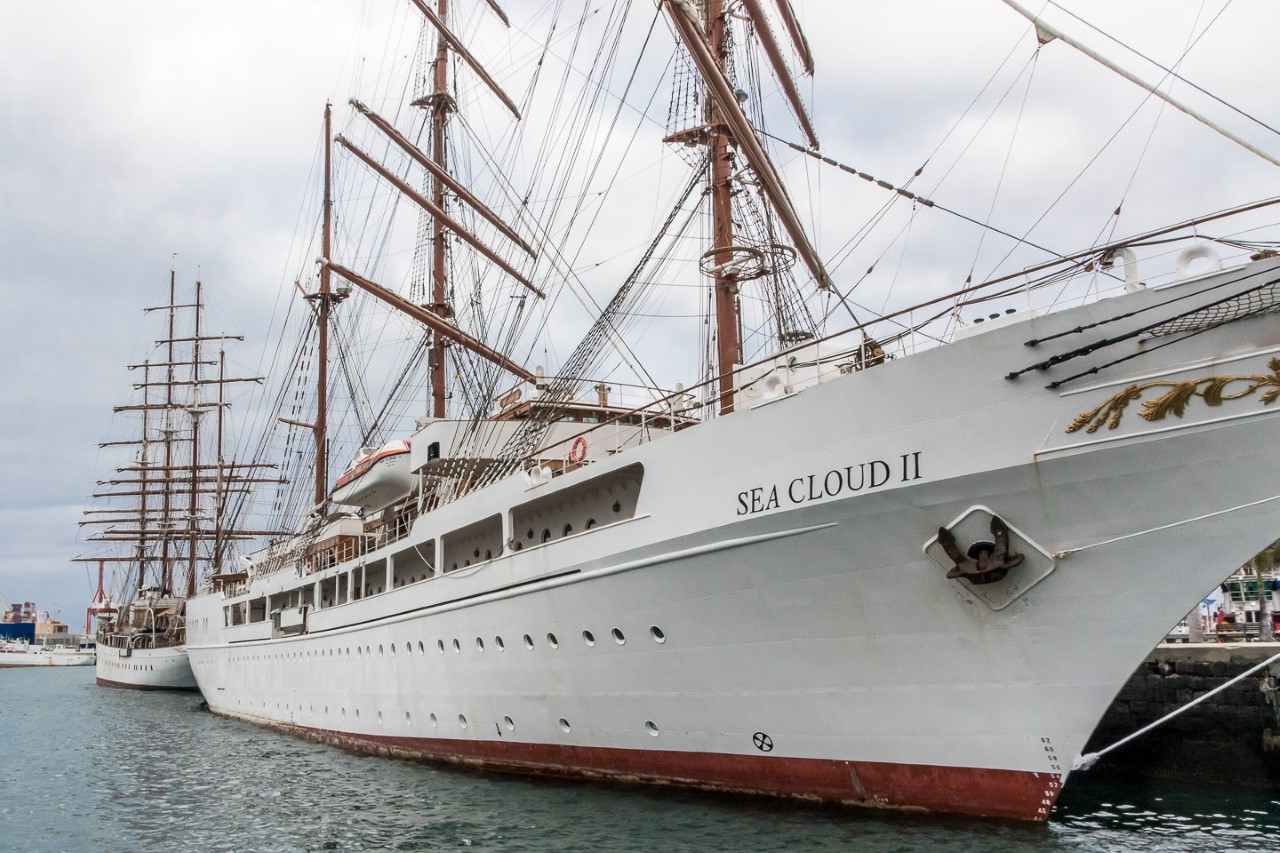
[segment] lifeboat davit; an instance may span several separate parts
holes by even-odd
[[[410,448],[408,440],[397,440],[388,443],[380,449],[362,448],[345,472],[340,477],[330,497],[334,503],[361,508],[366,511],[378,511],[408,496],[412,490],[413,478],[410,468]]]

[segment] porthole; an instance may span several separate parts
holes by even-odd
[[[455,653],[460,653],[461,648],[459,639],[454,638],[452,643]]]
[[[573,528],[571,524],[564,524],[562,535],[566,537],[572,534]]]
[[[328,706],[324,706],[324,714],[326,717],[329,713],[329,708]]]
[[[549,541],[551,537],[551,532],[549,528],[543,530],[542,537],[542,542],[544,543]]]
[[[585,524],[585,529],[589,530],[594,528],[597,524],[596,518],[589,518]]]
[[[535,536],[534,530],[532,528],[527,531],[527,537],[529,540],[533,540]]]
[[[355,720],[359,721],[360,717],[360,710],[357,708],[354,713],[355,715]]]
[[[435,713],[431,713],[429,716],[429,721],[433,727],[437,726],[438,722],[437,717]]]
[[[490,549],[486,549],[485,554],[485,559],[487,560],[491,560],[492,558],[492,552]]]
[[[659,730],[656,724],[652,721],[646,721],[645,726],[647,730],[650,735],[655,737],[659,735]]]
[[[406,726],[410,726],[412,723],[411,713],[407,711],[405,713],[405,722]]]
[[[345,708],[341,708],[340,711],[340,719],[345,720]]]
[[[474,551],[473,556],[478,559],[480,555],[480,551],[477,547]]]
[[[367,656],[371,656],[371,649],[370,645],[365,647],[365,652]]]
[[[504,716],[503,720],[505,725],[508,730],[514,730],[515,726],[512,717],[508,716]]]
[[[558,641],[554,633],[547,633],[547,642],[551,648],[558,648]]]
[[[357,658],[361,658],[361,648],[359,647],[358,646],[356,650]]]
[[[417,646],[418,654],[422,656],[425,652],[424,645],[422,641],[418,641]]]
[[[484,643],[482,638],[478,637],[475,640],[477,650],[483,653],[485,649]]]
[[[377,721],[380,726],[383,722],[383,713],[379,710],[377,713]]]
[[[614,627],[611,631],[614,641],[619,645],[625,644],[625,636],[619,628]]]
[[[384,646],[381,643],[379,646],[379,656],[380,658],[385,656]]]
[[[523,634],[523,640],[525,645],[527,649],[532,650],[534,647],[534,642],[529,634]]]
[[[560,718],[558,722],[562,730],[566,733],[571,733],[571,727],[566,718]]]
[[[591,631],[587,630],[583,630],[582,635],[584,642],[589,646],[595,646],[595,639]]]
[[[494,641],[495,645],[499,651],[505,651],[505,644],[501,636],[495,636]]]
[[[442,639],[438,641],[438,650],[440,654],[444,654],[445,647]]]
[[[464,714],[459,714],[458,717],[459,724],[462,729],[466,729],[468,727],[468,723],[466,718]]]
[[[615,501],[612,506],[612,511],[615,513],[620,513],[622,508],[620,501]]]
[[[390,655],[394,657],[396,654],[396,644],[392,643],[389,648]]]
[[[662,629],[657,626],[651,626],[650,631],[652,639],[659,644],[665,643],[666,637]]]
[[[523,548],[523,543],[518,541],[514,542],[514,551],[521,551]]]

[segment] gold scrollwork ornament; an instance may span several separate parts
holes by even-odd
[[[1140,416],[1149,421],[1160,421],[1170,414],[1181,417],[1194,398],[1199,397],[1209,406],[1219,406],[1225,401],[1240,399],[1252,395],[1261,389],[1269,388],[1261,397],[1263,405],[1269,405],[1280,397],[1280,359],[1271,359],[1268,364],[1271,375],[1219,376],[1181,382],[1153,382],[1130,386],[1110,398],[1093,410],[1081,414],[1065,429],[1068,434],[1084,428],[1087,433],[1095,433],[1105,424],[1108,429],[1116,429],[1129,404],[1142,398],[1143,393],[1153,388],[1168,388],[1165,393],[1144,403]],[[1227,387],[1235,383],[1246,383],[1244,387],[1229,392]]]

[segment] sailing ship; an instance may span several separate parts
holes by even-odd
[[[293,485],[260,494],[275,519],[293,513],[299,532],[221,559],[187,603],[187,652],[212,712],[356,750],[521,773],[690,787],[862,805],[1044,821],[1096,723],[1135,667],[1194,602],[1276,535],[1280,261],[1266,245],[1199,240],[1205,219],[1093,245],[864,322],[810,240],[761,127],[766,100],[753,92],[768,67],[807,142],[791,146],[808,157],[818,144],[790,69],[813,67],[801,26],[788,1],[662,0],[643,47],[670,29],[676,95],[662,141],[688,164],[655,235],[638,242],[590,324],[545,320],[557,293],[570,307],[600,199],[621,181],[645,120],[619,142],[616,116],[566,95],[579,70],[569,62],[556,90],[557,34],[522,52],[526,95],[517,103],[469,46],[503,41],[463,36],[507,23],[499,4],[410,1],[423,21],[414,112],[389,118],[359,99],[340,137],[327,108],[317,269],[298,277],[304,343],[283,360],[298,367],[277,411]],[[643,321],[668,283],[705,286],[707,364],[676,388],[647,381],[624,330],[664,339]],[[406,292],[377,282],[386,224],[401,202],[422,210]],[[583,91],[590,100],[627,75],[618,55],[624,3],[610,16],[581,15],[601,41]],[[399,381],[425,366],[430,410],[402,434],[387,434],[418,386],[395,381],[380,412],[368,404],[360,382],[380,370]],[[352,393],[353,462],[331,495],[329,454],[344,441],[330,423],[330,361]],[[1142,247],[1179,241],[1176,274],[1138,275]],[[917,192],[827,159],[916,210],[941,207]],[[412,320],[404,357],[380,357],[371,344],[406,328],[381,306]],[[463,113],[463,95],[502,105],[506,119]],[[615,398],[622,374],[605,362],[635,368],[634,400]],[[366,169],[396,200],[356,182]],[[981,312],[983,320],[955,329],[952,318]],[[567,354],[548,342],[581,334]],[[550,376],[532,358],[558,361]]]
[[[180,303],[175,270],[170,270],[168,303],[145,311],[166,313],[166,334],[155,345],[163,349],[163,359],[128,366],[142,373],[134,386],[139,401],[114,408],[116,413],[137,419],[136,437],[99,444],[104,448],[125,448],[130,454],[111,479],[98,482],[97,506],[86,510],[79,526],[103,528],[85,539],[108,552],[73,559],[98,564],[98,586],[86,614],[86,632],[96,618],[96,678],[98,685],[143,690],[197,690],[186,649],[186,599],[195,592],[200,566],[219,559],[229,543],[246,534],[224,525],[227,504],[254,482],[257,466],[237,464],[224,453],[228,385],[261,380],[227,375],[225,342],[243,337],[207,333],[204,320],[203,283],[196,281],[192,301]],[[113,567],[109,591],[105,577],[108,563]]]

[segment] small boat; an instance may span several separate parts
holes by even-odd
[[[80,643],[77,647],[34,644],[21,640],[0,640],[0,668],[64,666],[92,666],[97,658],[93,643]]]
[[[75,635],[68,633],[66,624],[51,618],[47,612],[38,612],[33,602],[25,602],[20,604],[6,605],[0,608],[0,668],[44,666],[68,666],[91,665],[95,662],[95,644],[82,638],[77,644]]]
[[[407,440],[393,440],[379,449],[361,448],[346,471],[340,476],[331,497],[333,503],[359,508],[368,511],[378,511],[410,495],[414,479],[410,467],[410,446]]]

